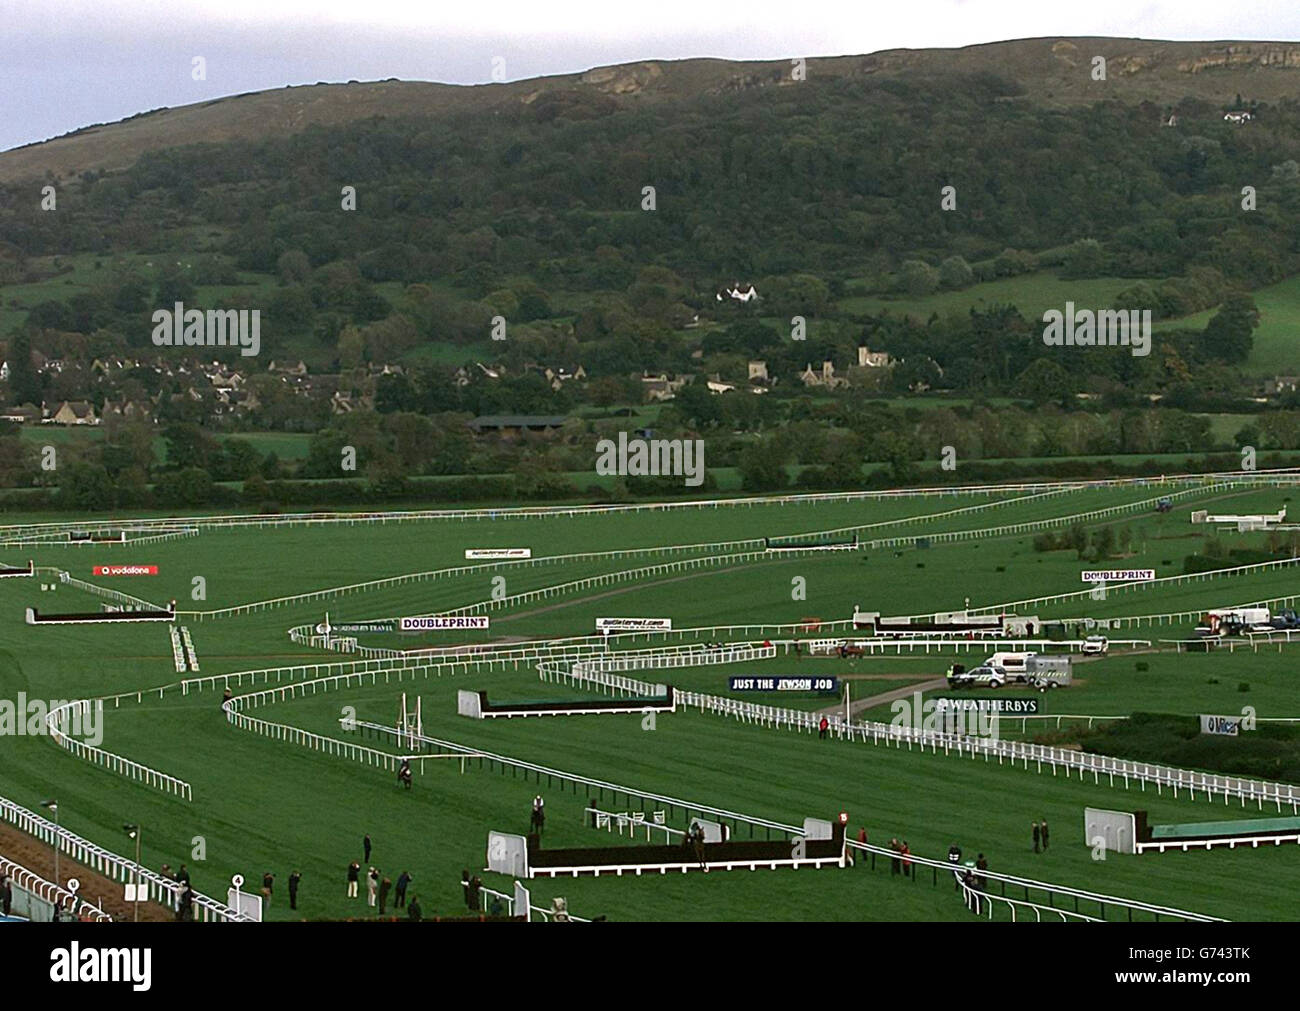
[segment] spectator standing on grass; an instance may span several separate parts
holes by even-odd
[[[348,866],[347,875],[347,898],[357,898],[358,894],[358,886],[360,870],[360,866],[356,861],[352,861]]]
[[[269,906],[273,893],[274,875],[270,871],[266,871],[263,876],[262,883],[262,895]]]
[[[471,879],[468,869],[463,869],[461,879],[463,894],[463,900],[467,908],[472,910],[474,907],[470,900],[470,891]]]
[[[407,888],[412,879],[408,871],[404,870],[399,876],[396,882],[395,900],[394,904],[396,908],[404,908],[406,904],[406,894]]]
[[[190,884],[190,877],[186,864],[181,864],[179,869],[176,874],[175,881],[185,884]]]
[[[9,916],[12,902],[12,891],[7,876],[0,876],[0,909],[5,917]]]
[[[379,875],[378,871],[375,867],[371,866],[368,871],[367,876],[367,893],[368,905],[372,908],[376,906],[376,895],[379,879]]]
[[[392,880],[385,875],[380,882],[378,895],[379,911],[379,915],[384,916],[388,897],[392,884]]]
[[[1038,822],[1031,822],[1033,850],[1035,853],[1039,853],[1040,849],[1040,827]]]
[[[470,910],[476,912],[479,910],[480,902],[479,903],[482,886],[482,880],[476,875],[470,879],[469,889],[468,904]]]
[[[827,739],[829,724],[828,718],[823,714],[819,722],[819,739]]]
[[[418,895],[413,895],[408,910],[408,916],[411,921],[420,921],[422,918],[422,910],[419,902]]]
[[[288,887],[289,901],[291,910],[297,910],[297,898],[301,874],[296,868],[291,873],[288,880]]]
[[[902,843],[900,851],[903,857],[903,872],[904,876],[910,876],[911,865],[910,854],[910,848],[905,839]]]
[[[983,853],[979,853],[976,862],[976,867],[977,873],[975,877],[975,886],[981,891],[985,889],[988,881],[984,875],[988,868],[988,863]]]
[[[1049,832],[1047,820],[1043,819],[1041,823],[1041,834],[1042,848],[1044,852],[1047,850],[1049,841]]]
[[[893,855],[891,857],[891,877],[900,874],[901,870],[900,846],[896,837],[890,840],[889,847]]]
[[[371,839],[368,833],[364,836],[363,843],[364,854],[362,863],[369,865],[372,849]]]

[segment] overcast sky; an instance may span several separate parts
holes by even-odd
[[[1173,39],[1300,39],[1300,5],[1291,0],[1135,0],[888,0],[746,0],[719,4],[695,0],[497,0],[476,3],[439,0],[0,0],[0,150],[163,106],[177,106],[237,93],[320,81],[375,80],[391,77],[467,84],[491,81],[494,57],[504,60],[505,79],[512,80],[638,60],[709,56],[743,60],[857,54],[892,48],[952,47],[1013,38],[1048,36],[1122,36]],[[191,72],[196,55],[206,60],[206,80],[195,81]]]

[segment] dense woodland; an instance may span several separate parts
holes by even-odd
[[[225,450],[158,461],[114,450],[126,437],[116,432],[80,460],[112,488],[197,468],[214,480],[338,477],[336,445],[367,444],[366,476],[381,484],[421,475],[517,472],[522,459],[553,472],[590,469],[590,446],[622,407],[641,403],[640,373],[740,376],[751,358],[787,380],[765,396],[711,395],[695,381],[662,408],[658,431],[710,437],[710,466],[749,466],[748,487],[774,486],[782,464],[816,465],[828,483],[858,480],[861,462],[924,459],[953,444],[965,458],[1205,451],[1214,448],[1196,411],[1240,411],[1250,390],[1240,374],[1259,318],[1248,291],[1300,272],[1300,104],[1261,105],[1239,95],[1166,107],[1107,103],[1052,110],[1025,101],[1016,82],[988,75],[845,79],[636,106],[580,91],[552,91],[510,113],[409,120],[396,117],[251,141],[147,153],[129,170],[56,181],[58,212],[42,211],[31,186],[0,188],[0,285],[55,281],[57,257],[94,256],[96,281],[88,290],[23,303],[24,320],[2,335],[11,369],[5,398],[16,405],[69,395],[32,358],[150,353],[150,312],[219,287],[218,305],[263,309],[263,356],[305,352],[316,367],[347,377],[377,363],[406,362],[405,371],[375,384],[372,411],[344,419],[263,386],[263,410],[247,427],[321,433],[310,459],[294,468],[263,458],[223,462]],[[1208,325],[1161,333],[1148,358],[1115,349],[1045,347],[1041,323],[1010,303],[925,319],[851,310],[852,296],[927,294],[1047,269],[1066,279],[1137,278],[1115,307],[1151,309],[1158,320],[1215,308]],[[498,413],[573,414],[575,422],[537,446],[485,444],[464,430],[469,416]],[[850,361],[859,344],[890,353],[896,364],[846,390],[812,397],[792,379],[807,362]],[[156,420],[168,433],[215,426],[204,406],[174,402],[175,386],[141,368],[116,395],[160,399]],[[510,338],[490,347],[506,376],[455,383],[456,347],[475,359],[496,315],[509,321]],[[1281,412],[1247,431],[1261,450],[1300,448],[1294,415]],[[25,449],[5,438],[0,480],[10,488],[44,482]],[[528,364],[582,364],[588,381],[554,390]],[[908,413],[898,400],[918,391],[962,397],[967,406]],[[755,304],[718,303],[714,293],[734,279],[754,283],[763,296]],[[1251,105],[1255,118],[1245,127],[1224,122],[1223,109]],[[808,340],[791,340],[790,317],[809,320]],[[1258,209],[1243,211],[1241,188],[1254,186]],[[344,186],[356,187],[356,210],[341,208]],[[159,262],[147,271],[123,254],[146,254]],[[956,209],[940,208],[944,186],[955,187]],[[645,186],[655,187],[655,210],[641,209]]]

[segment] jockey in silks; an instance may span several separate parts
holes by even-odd
[[[409,759],[403,759],[399,768],[397,775],[398,780],[409,790],[412,785],[412,774]]]

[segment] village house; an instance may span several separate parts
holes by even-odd
[[[859,367],[874,368],[881,368],[888,367],[891,363],[890,355],[886,352],[872,352],[866,345],[857,347],[857,363]]]
[[[106,421],[110,419],[143,420],[151,420],[152,412],[148,405],[131,400],[120,402],[105,400],[101,414],[101,420]]]
[[[575,380],[581,380],[586,378],[587,374],[584,367],[580,364],[574,368],[558,367],[532,365],[528,368],[540,371],[554,391],[558,391],[565,383]]]
[[[679,377],[671,380],[665,372],[657,375],[643,374],[640,378],[646,401],[660,402],[674,399],[678,391],[686,384],[688,377]]]
[[[716,293],[715,297],[720,303],[724,298],[747,303],[753,300],[757,300],[759,296],[753,284],[741,285],[733,281],[733,284]]]
[[[86,401],[64,401],[44,420],[48,423],[63,425],[96,425],[100,423],[92,404]]]
[[[330,409],[333,414],[348,414],[359,411],[374,411],[374,398],[367,394],[358,396],[349,391],[336,390],[330,400]]]
[[[747,378],[751,383],[758,382],[768,383],[770,379],[765,361],[759,360],[750,360],[747,366]]]
[[[1296,392],[1300,387],[1300,376],[1294,375],[1276,375],[1266,380],[1263,385],[1263,392],[1266,397],[1280,396]]]
[[[308,375],[308,368],[303,361],[299,360],[294,364],[284,363],[277,364],[273,359],[268,366],[269,372],[298,377],[304,377]]]
[[[819,387],[833,390],[849,385],[847,379],[836,376],[833,364],[829,359],[822,363],[821,371],[814,371],[809,363],[799,377],[806,387]]]

